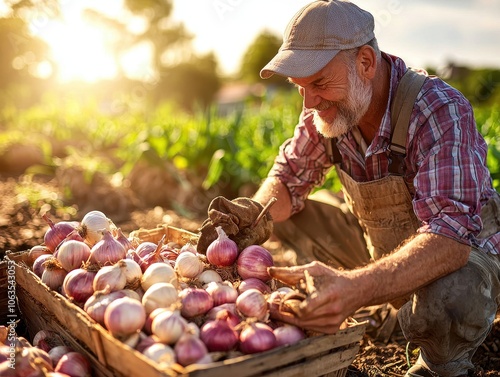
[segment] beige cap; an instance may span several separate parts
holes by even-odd
[[[321,70],[339,51],[362,46],[374,38],[374,19],[372,15],[349,1],[341,0],[317,0],[307,5],[297,12],[288,25],[284,33],[283,42],[277,54],[260,72],[260,76],[265,79],[275,74],[287,77],[308,77]]]

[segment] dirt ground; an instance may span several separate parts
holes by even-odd
[[[48,226],[41,218],[39,212],[53,209],[55,200],[61,196],[57,185],[52,181],[39,181],[26,183],[23,190],[17,189],[19,180],[23,177],[12,177],[8,178],[0,176],[0,197],[2,201],[0,208],[0,260],[6,251],[23,251],[43,242],[43,236]],[[405,340],[400,331],[396,330],[387,342],[381,342],[367,333],[361,343],[360,351],[347,372],[347,377],[404,376],[409,364],[414,362],[418,351],[407,345]],[[161,223],[167,223],[187,230],[196,231],[202,219],[187,219],[178,215],[174,211],[156,207],[131,210],[126,214],[120,213],[105,213],[126,233],[141,228],[150,229]],[[470,372],[469,376],[483,377],[500,376],[500,319],[498,315],[493,328],[488,337],[475,354],[473,361],[475,365],[475,370]],[[80,213],[50,211],[54,213],[54,221],[73,219],[79,220]],[[273,251],[277,259],[281,261],[285,260],[286,256],[281,254],[280,246],[273,245]],[[87,209],[95,204],[95,209],[99,208],[99,203],[86,202]],[[81,209],[83,204],[79,203]]]

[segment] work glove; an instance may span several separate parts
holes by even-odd
[[[231,200],[218,196],[212,200],[208,208],[208,217],[203,223],[200,230],[200,235],[197,246],[198,253],[205,254],[208,247],[218,236],[216,229],[219,225],[229,238],[236,242],[239,251],[251,245],[259,245],[268,240],[273,230],[273,223],[271,215],[266,211],[265,215],[255,224],[258,217],[264,208],[261,204],[249,198],[242,197]]]

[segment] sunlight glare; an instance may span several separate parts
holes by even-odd
[[[93,26],[81,19],[74,21],[61,23],[53,28],[53,32],[45,35],[44,39],[46,39],[52,50],[52,56],[57,66],[58,76],[61,81],[69,81],[74,79],[92,82],[102,79],[110,79],[116,76],[117,71],[115,62],[112,56],[106,49],[104,44],[103,31]]]

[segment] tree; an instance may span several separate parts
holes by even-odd
[[[281,38],[268,31],[264,31],[258,35],[248,48],[243,57],[243,58],[240,70],[240,75],[243,80],[250,83],[261,82],[262,81],[259,75],[260,70],[274,57],[281,45]],[[265,81],[266,84],[272,84],[280,86],[286,86],[288,84],[284,78],[276,75],[275,75]]]
[[[221,85],[217,72],[217,63],[213,52],[203,56],[193,56],[190,60],[165,70],[160,85],[156,88],[158,89],[157,96],[159,99],[164,98],[169,98],[174,100],[187,110],[193,110],[198,106],[205,108],[209,106]]]

